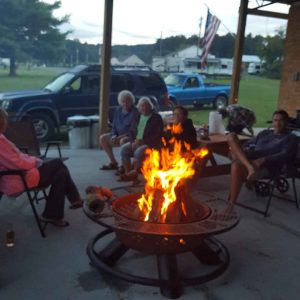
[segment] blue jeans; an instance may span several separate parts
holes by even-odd
[[[141,167],[144,159],[144,154],[145,150],[147,147],[147,145],[143,145],[139,147],[134,151],[132,149],[132,144],[128,142],[121,147],[121,155],[122,163],[125,164],[129,164],[131,163],[131,159],[132,157],[136,160],[137,164],[137,169],[138,171]]]

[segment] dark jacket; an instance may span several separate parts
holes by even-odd
[[[182,128],[182,132],[179,134],[173,134],[173,135],[177,140],[182,142],[182,149],[185,149],[184,143],[186,143],[190,144],[191,148],[193,149],[197,147],[197,136],[196,131],[193,125],[193,123],[191,119],[187,119],[181,123]],[[170,130],[168,130],[165,135],[166,140],[167,142],[172,138],[172,134]]]
[[[160,148],[162,144],[161,137],[162,139],[163,129],[163,121],[161,117],[158,113],[155,112],[154,111],[148,120],[145,127],[143,137],[143,142],[150,148]],[[136,132],[135,137],[137,133],[138,132]]]

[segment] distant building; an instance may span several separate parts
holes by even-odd
[[[132,55],[126,59],[120,63],[123,65],[126,66],[143,66],[145,65],[144,61],[140,59],[137,55]]]
[[[2,67],[6,68],[10,67],[10,58],[0,58],[0,66],[4,66]]]
[[[194,45],[178,51],[170,54],[164,57],[160,56],[156,56],[152,58],[152,68],[157,71],[162,72],[181,72],[185,71],[198,72],[204,71],[209,73],[214,71],[218,64],[218,60],[216,59],[214,55],[208,54],[208,64],[205,70],[201,70],[200,61],[201,54],[202,50],[198,46]]]
[[[111,65],[120,65],[121,64],[119,60],[115,57],[112,57],[111,60]]]

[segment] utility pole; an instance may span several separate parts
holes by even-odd
[[[160,42],[160,56],[162,56],[162,33],[161,31]]]
[[[76,48],[76,63],[78,66],[79,62],[79,50],[80,49]]]
[[[198,46],[198,51],[197,55],[200,57],[201,42],[201,36],[202,22],[202,18],[203,20],[202,16],[201,16],[199,24],[199,31]]]

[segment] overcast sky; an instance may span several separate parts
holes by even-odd
[[[148,0],[114,0],[112,44],[127,44],[129,45],[154,43],[161,36],[164,38],[176,35],[184,35],[188,37],[194,34],[199,35],[200,21],[202,16],[202,25],[201,36],[203,35],[207,13],[207,8],[222,21],[218,31],[218,35],[223,35],[229,32],[236,33],[238,18],[238,12],[240,0]],[[95,43],[93,44],[102,43],[103,24],[104,14],[104,0],[86,0],[82,1],[74,0],[61,0],[62,4],[61,8],[55,12],[55,16],[70,15],[70,23],[64,29],[70,29],[74,32],[68,36],[72,39],[77,38],[82,42]],[[252,16],[247,16],[246,34],[251,33],[254,35],[273,35],[276,29],[286,25],[286,21],[278,19]],[[269,6],[268,10],[287,13],[289,6],[277,4]],[[249,7],[255,7],[258,1],[250,0]],[[51,3],[55,0],[42,0]]]

